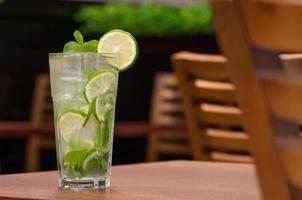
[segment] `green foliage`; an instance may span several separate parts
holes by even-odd
[[[87,5],[81,7],[80,10],[76,13],[74,18],[76,22],[80,23],[80,30],[89,35],[101,35],[113,29],[121,29],[129,32],[136,36],[155,36],[159,37],[164,36],[190,35],[205,34],[211,34],[213,31],[213,27],[211,19],[211,14],[208,3],[204,3],[180,6],[163,5],[148,3],[140,4],[118,3],[108,3],[110,4]]]
[[[64,53],[81,52],[97,52],[97,48],[98,42],[97,40],[91,40],[87,42],[84,43],[83,37],[80,31],[76,30],[75,30],[73,35],[76,41],[70,41],[65,44],[63,50]]]
[[[80,31],[76,30],[75,30],[73,35],[75,39],[77,42],[78,43],[82,45],[84,43],[83,36]]]

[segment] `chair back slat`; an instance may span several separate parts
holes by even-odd
[[[242,122],[241,121],[241,111],[238,107],[230,106],[215,105],[215,104],[202,103],[202,104],[196,106],[196,114],[202,124],[207,124],[219,126],[224,127],[241,126]]]
[[[50,90],[50,82],[49,75],[47,74],[39,74],[36,79],[35,84],[33,95],[31,110],[31,122],[35,125],[42,125],[45,123],[51,123],[53,119],[53,109]]]
[[[166,102],[162,102],[158,107],[161,111],[162,114],[167,113],[171,113],[171,115],[181,115],[181,114],[183,110],[182,106],[180,104],[176,103]]]
[[[174,56],[176,60],[177,59],[177,55],[181,55],[181,58],[186,59],[186,67],[187,73],[195,78],[198,78],[208,80],[228,80],[228,77],[226,73],[226,65],[225,67],[226,60],[223,56],[217,55],[191,54],[193,53],[185,52],[180,53],[182,54],[177,54]],[[200,67],[201,63],[201,61],[203,66],[202,68]]]
[[[255,160],[257,171],[264,200],[294,200],[302,198],[302,143],[300,125],[302,121],[302,110],[301,106],[302,92],[302,68],[300,54],[293,55],[280,53],[302,52],[302,46],[299,42],[302,34],[302,4],[300,0],[233,0],[212,0],[213,14],[219,41],[223,51],[231,66],[228,68],[231,80],[236,86],[236,94],[243,112],[242,119],[248,133],[252,141],[251,146]]]
[[[178,82],[174,74],[167,72],[160,72],[155,75],[153,89],[151,104],[150,117],[150,124],[154,129],[149,133],[147,141],[147,148],[146,155],[147,161],[157,161],[160,159],[160,155],[164,154],[165,155],[181,156],[186,155],[186,156],[190,155],[190,147],[188,143],[188,137],[184,126],[183,111],[182,103],[180,98],[180,94],[178,86]]]
[[[164,126],[177,125],[183,121],[182,116],[183,111],[179,93],[177,79],[173,74],[166,72],[161,72],[156,75],[154,82],[154,86],[152,100],[150,121],[152,126]]]
[[[302,100],[302,77],[290,78],[285,75],[280,74],[270,73],[265,75],[261,77],[264,90],[266,95],[270,110],[275,116],[292,121],[299,124],[302,124],[302,115],[299,113],[302,113],[301,98]]]
[[[242,132],[236,131],[225,130],[209,128],[205,130],[205,133],[202,139],[204,141],[204,145],[212,148],[218,150],[224,150],[238,152],[246,152],[250,150],[250,148],[248,140],[249,138],[247,134]]]
[[[285,71],[291,73],[299,72],[301,70],[302,62],[302,55],[301,53],[299,54],[283,54],[279,55],[282,61],[284,68]]]
[[[166,127],[164,126],[171,127],[169,126],[173,127],[173,125],[178,125],[183,123],[183,119],[182,118],[173,116],[169,114],[161,114],[161,118],[159,119],[161,119],[159,124],[153,124],[154,127]]]
[[[180,52],[172,55],[171,59],[175,73],[178,78],[185,115],[186,126],[188,131],[194,159],[213,160],[222,158],[225,162],[225,157],[211,157],[213,151],[226,152],[244,152],[246,155],[249,151],[248,138],[244,132],[242,132],[241,111],[237,106],[237,102],[234,96],[236,88],[229,80],[228,74],[226,70],[227,66],[227,61],[223,56],[199,54],[187,52]],[[244,161],[252,159],[238,159],[238,157],[227,156],[227,160],[235,162],[242,160]],[[232,132],[233,127],[237,130]],[[217,131],[210,131],[214,128]]]
[[[206,80],[197,79],[195,80],[190,81],[190,89],[192,92],[193,97],[199,99],[204,99],[209,101],[220,102],[224,102],[231,103],[236,102],[234,95],[235,88],[233,84],[231,84],[233,83],[208,81]]]
[[[173,88],[169,88],[167,89],[162,91],[161,94],[163,100],[171,101],[175,100],[173,101],[176,101],[180,99],[180,95],[179,91]]]

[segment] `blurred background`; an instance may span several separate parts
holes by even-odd
[[[170,63],[170,55],[178,51],[189,51],[209,53],[219,53],[214,36],[210,10],[206,0],[134,0],[130,1],[90,0],[46,0],[42,1],[0,0],[0,113],[1,122],[22,121],[29,121],[32,107],[33,92],[37,75],[43,73],[48,73],[48,52],[61,52],[65,43],[73,39],[72,34],[75,29],[79,29],[83,34],[85,40],[98,39],[107,31],[118,28],[130,32],[136,37],[139,47],[139,55],[137,61],[131,70],[123,72],[120,76],[116,118],[116,122],[149,122],[150,118],[151,100],[155,74],[162,71],[172,71]],[[0,138],[0,159],[1,173],[24,172],[26,142],[27,138],[11,138],[7,135]],[[114,147],[113,164],[144,162],[146,158],[146,150],[147,138],[145,133],[134,137],[115,138]],[[51,149],[41,151],[41,170],[56,169],[56,164],[55,150]],[[164,156],[159,159],[170,159],[175,157]]]

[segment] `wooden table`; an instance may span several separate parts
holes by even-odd
[[[82,200],[99,200],[103,199],[108,200],[146,200],[150,199],[165,200],[257,200],[261,199],[258,189],[253,165],[249,164],[237,164],[193,161],[173,161],[169,162],[165,162],[142,164],[138,164],[119,166],[114,166],[112,172],[112,187],[106,191],[84,191],[80,192],[64,191],[57,188],[57,172],[45,172],[9,175],[4,175],[0,176],[0,199],[12,200],[13,199],[41,199]]]

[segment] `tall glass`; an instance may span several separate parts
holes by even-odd
[[[106,63],[111,63],[117,59],[113,54],[83,53],[50,53],[49,57],[51,88],[52,99],[53,99],[57,160],[59,176],[59,186],[63,188],[76,189],[95,189],[106,188],[110,186],[110,177],[112,152],[113,132],[115,109],[115,105],[117,93],[118,77],[118,71]]]

